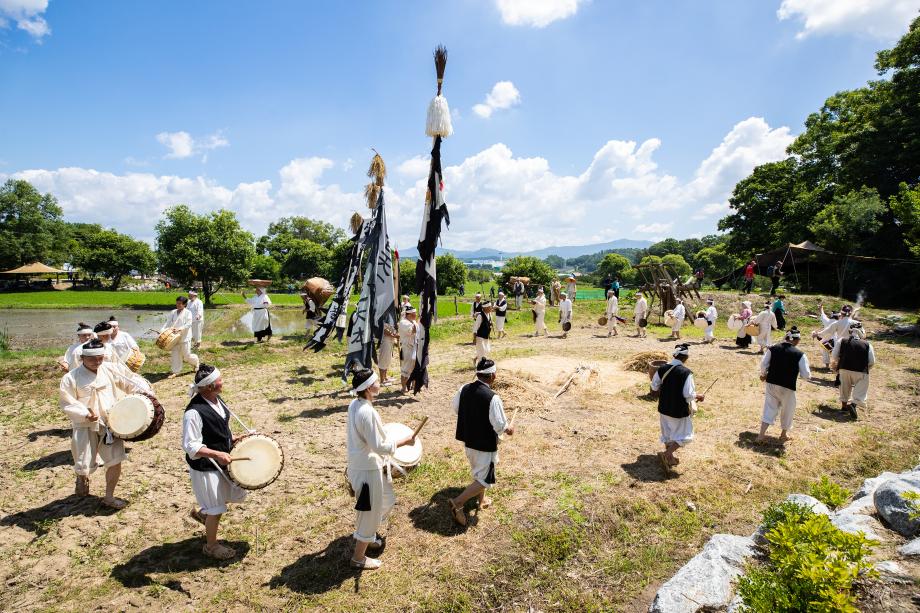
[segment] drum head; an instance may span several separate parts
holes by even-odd
[[[393,456],[393,461],[403,468],[411,468],[417,466],[420,462],[422,455],[422,445],[421,440],[418,436],[415,441],[414,445],[406,445],[397,448]],[[393,422],[384,425],[384,429],[388,439],[397,440],[404,438],[412,433],[412,429],[405,425],[400,423]],[[395,470],[393,474],[399,474]]]
[[[648,320],[645,318],[640,318],[638,324],[640,328],[646,328],[648,324]]]
[[[256,434],[251,434],[240,439],[230,452],[230,456],[235,460],[229,464],[228,471],[234,482],[244,489],[261,489],[273,482],[280,475],[284,462],[283,452],[279,444],[272,438],[266,435]],[[235,458],[249,458],[237,460]]]
[[[608,322],[607,318],[605,316],[601,316],[597,321],[598,325],[603,326],[605,326]]]
[[[566,322],[562,324],[562,327],[563,331],[568,332],[571,328],[571,324],[570,322]]]
[[[669,326],[674,322],[673,311],[674,310],[669,310],[664,313],[664,320],[665,324]]]
[[[708,327],[708,321],[704,318],[698,318],[694,320],[694,324],[697,328],[704,329]]]
[[[736,332],[741,329],[743,325],[743,321],[739,318],[737,314],[732,314],[729,318],[727,322],[727,327],[731,330]]]
[[[123,439],[130,439],[143,433],[153,421],[155,412],[153,403],[145,396],[135,394],[126,396],[114,404],[108,412],[108,426],[114,436]]]

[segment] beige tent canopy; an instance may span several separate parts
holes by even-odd
[[[50,267],[38,262],[33,262],[33,263],[9,270],[5,271],[0,271],[0,274],[61,274],[66,272],[66,271]]]

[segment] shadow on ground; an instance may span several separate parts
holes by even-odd
[[[782,457],[785,453],[785,448],[777,437],[767,436],[767,440],[763,443],[759,443],[756,441],[758,433],[750,431],[745,431],[740,433],[735,445],[741,448],[748,449],[757,453],[774,457]]]
[[[55,523],[63,518],[80,515],[87,516],[105,516],[115,514],[117,511],[102,504],[102,498],[94,496],[82,497],[71,495],[36,508],[5,516],[0,521],[1,526],[15,526],[34,533],[38,536],[46,534]]]
[[[33,471],[48,468],[66,465],[70,464],[72,460],[72,454],[70,450],[64,450],[55,452],[41,458],[33,460],[25,464],[21,469],[25,471]]]
[[[177,573],[192,572],[207,568],[228,566],[239,561],[247,555],[250,548],[249,544],[243,541],[224,541],[223,544],[237,550],[237,556],[231,560],[220,561],[205,555],[202,551],[203,539],[199,537],[192,537],[182,541],[157,545],[143,550],[124,563],[116,565],[111,572],[111,576],[126,587],[132,588],[148,586],[157,583],[149,576],[158,573]],[[161,584],[178,592],[187,593],[177,581]]]
[[[471,513],[470,511],[477,508],[475,498],[467,502],[466,506],[468,526],[460,526],[452,519],[449,500],[464,492],[462,487],[447,487],[433,494],[428,503],[412,509],[409,513],[409,517],[415,528],[428,532],[445,536],[454,536],[462,533],[468,528],[474,526],[479,522],[475,512]]]
[[[656,454],[640,454],[634,462],[621,464],[621,468],[631,477],[636,480],[644,482],[660,482],[665,481],[668,477],[663,468],[660,460]]]
[[[352,568],[349,563],[355,543],[349,534],[337,538],[320,551],[304,555],[293,563],[283,568],[279,574],[271,578],[267,585],[273,589],[284,586],[295,592],[303,594],[321,594],[336,588],[348,580],[353,578],[355,582],[354,589],[358,593],[361,573],[360,569]]]
[[[60,438],[69,438],[71,434],[71,430],[62,428],[53,428],[44,430],[32,432],[27,437],[30,442],[35,442],[40,437],[44,436]]]

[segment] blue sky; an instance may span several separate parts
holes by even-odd
[[[379,150],[389,165],[390,228],[402,246],[416,241],[429,140],[424,134],[425,111],[434,89],[432,48],[442,42],[450,51],[444,92],[453,110],[455,134],[442,146],[448,195],[454,222],[443,243],[458,248],[494,247],[509,250],[630,238],[685,237],[713,232],[732,186],[758,163],[780,158],[806,117],[835,91],[860,86],[873,77],[874,52],[896,41],[920,8],[920,0],[781,0],[706,2],[539,0],[457,0],[453,2],[71,2],[39,0],[0,0],[0,115],[0,177],[24,177],[58,196],[70,220],[99,222],[148,239],[163,208],[183,201],[202,211],[224,207],[235,210],[246,227],[258,234],[277,216],[302,214],[343,224],[353,210],[366,211],[360,199],[372,146]]]

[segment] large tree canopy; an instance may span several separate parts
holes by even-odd
[[[110,290],[117,290],[121,284],[122,278],[134,271],[144,274],[150,274],[156,270],[156,257],[148,244],[112,230],[107,230],[97,225],[78,227],[76,237],[72,244],[72,263],[84,271],[93,275],[99,274],[111,280]]]
[[[461,260],[451,254],[445,254],[436,256],[437,290],[439,294],[445,295],[452,290],[459,291],[461,287],[465,287],[466,277],[466,269]]]
[[[555,272],[544,261],[532,256],[517,256],[508,260],[502,270],[502,283],[506,288],[511,288],[510,277],[529,277],[531,286],[545,286],[548,292],[548,286],[555,277]]]
[[[185,204],[168,209],[156,226],[158,258],[161,270],[187,286],[200,281],[207,305],[211,303],[211,297],[223,287],[240,285],[248,278],[253,257],[255,253],[252,234],[243,230],[232,211],[223,210],[204,215],[195,214]]]
[[[259,238],[257,245],[257,253],[269,255],[279,263],[281,275],[290,278],[301,279],[314,276],[319,276],[329,279],[337,278],[340,269],[348,253],[350,246],[343,231],[328,223],[303,217],[291,217],[282,219],[269,225],[267,234]]]
[[[8,179],[0,189],[0,269],[4,270],[37,261],[49,264],[58,265],[64,262],[67,255],[66,244],[66,227],[62,220],[63,212],[53,195],[39,193],[28,181]]]

